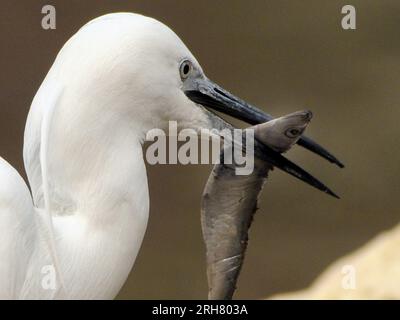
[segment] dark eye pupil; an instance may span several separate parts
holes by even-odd
[[[296,135],[300,132],[296,129],[292,129],[291,132],[292,135]]]
[[[190,66],[187,64],[185,64],[183,68],[183,72],[186,76],[188,74],[190,70]]]

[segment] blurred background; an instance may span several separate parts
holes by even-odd
[[[341,201],[331,198],[275,169],[261,196],[260,208],[251,229],[249,247],[235,298],[261,298],[275,293],[304,288],[335,259],[357,248],[378,233],[399,223],[400,159],[399,139],[400,95],[400,2],[396,0],[351,0],[357,11],[357,30],[341,29],[341,8],[350,1],[331,0],[189,1],[178,0],[138,1],[86,0],[18,1],[2,0],[0,18],[0,154],[25,176],[22,158],[23,132],[27,114],[33,97],[63,44],[84,24],[93,18],[110,12],[129,11],[151,16],[167,24],[179,35],[196,57],[209,77],[230,91],[276,116],[307,108],[313,111],[315,117],[307,132],[347,164],[345,169],[340,169],[296,146],[287,156],[326,183],[341,196]],[[149,226],[135,266],[118,299],[203,299],[207,294],[205,255],[200,226],[200,198],[211,168],[207,166],[148,166],[151,207]],[[55,5],[57,12],[57,30],[41,29],[41,8],[47,4]]]

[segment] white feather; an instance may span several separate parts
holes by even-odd
[[[25,183],[15,170],[3,159],[0,163],[0,298],[21,299],[101,299],[114,298],[122,287],[134,263],[146,229],[149,210],[149,199],[146,172],[142,151],[142,144],[147,131],[154,128],[167,128],[169,119],[177,120],[181,126],[196,127],[205,125],[208,120],[203,110],[188,100],[181,89],[179,66],[182,59],[190,59],[201,72],[196,60],[175,33],[156,20],[135,14],[119,13],[97,18],[79,30],[63,47],[33,100],[26,125],[24,140],[24,161],[32,193],[32,199]],[[56,266],[57,290],[46,287],[43,281],[49,275],[44,272],[49,265]]]

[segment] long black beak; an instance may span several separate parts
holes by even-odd
[[[226,114],[253,125],[263,123],[272,120],[273,117],[257,108],[236,97],[213,82],[206,78],[188,79],[182,88],[189,99],[210,109]],[[265,145],[261,144],[266,160],[271,164],[299,179],[316,188],[337,198],[339,197],[321,182],[289,160]],[[302,136],[297,143],[303,147],[317,154],[342,168],[345,166],[334,156],[321,146],[309,138]]]

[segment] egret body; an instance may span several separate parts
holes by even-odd
[[[154,128],[167,129],[169,120],[176,120],[180,128],[222,128],[229,125],[204,107],[213,108],[252,123],[264,122],[269,116],[228,93],[207,79],[196,59],[172,30],[154,19],[131,13],[116,13],[95,19],[79,30],[63,47],[33,100],[27,121],[24,139],[24,162],[32,193],[18,174],[4,159],[0,161],[0,288],[0,298],[15,299],[110,299],[116,296],[131,270],[142,242],[148,220],[149,200],[146,172],[142,150],[146,132]],[[274,151],[263,149],[263,155],[274,165],[324,191],[330,193],[328,188]],[[334,157],[311,140],[304,138],[303,145],[334,162]],[[53,267],[56,275],[56,283],[54,288],[48,278]]]

